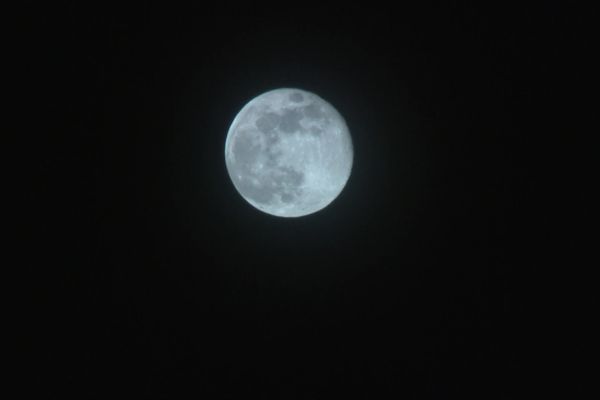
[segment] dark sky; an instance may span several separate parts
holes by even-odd
[[[553,145],[562,144],[566,160],[571,142],[554,139],[566,126],[555,97],[580,82],[577,74],[563,77],[565,61],[577,52],[568,44],[578,38],[564,23],[573,16],[551,1],[540,7],[408,6],[371,9],[364,6],[314,7],[299,2],[276,8],[249,5],[241,9],[232,4],[177,7],[167,4],[129,6],[75,4],[31,9],[23,69],[30,76],[27,102],[43,111],[24,123],[38,128],[34,153],[36,195],[32,197],[35,247],[32,251],[34,311],[32,381],[50,394],[107,399],[117,394],[146,399],[204,398],[209,399],[453,398],[510,399],[536,392],[536,373],[546,354],[540,336],[541,249],[548,250],[549,227],[565,218],[535,196],[551,180],[541,172]],[[256,211],[238,195],[227,174],[223,157],[226,131],[239,109],[254,96],[278,87],[296,87],[315,92],[335,106],[348,122],[355,148],[354,170],[344,191],[327,209],[301,219],[281,219]],[[564,195],[566,172],[553,168],[554,200]]]

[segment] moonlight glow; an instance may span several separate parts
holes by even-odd
[[[228,132],[225,147],[225,157],[227,169],[236,189],[246,201],[259,210],[279,217],[299,217],[319,211],[331,203],[342,191],[349,177],[353,161],[353,147],[348,129],[341,115],[328,103],[316,95],[299,89],[277,89],[258,96],[245,105],[235,118]]]

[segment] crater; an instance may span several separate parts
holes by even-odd
[[[304,180],[304,174],[290,167],[282,166],[278,168],[278,173],[275,179],[277,183],[280,187],[296,188],[302,184]]]
[[[306,117],[312,119],[320,119],[325,117],[325,114],[317,104],[313,103],[303,107],[303,112]]]
[[[238,187],[243,196],[258,203],[263,204],[269,204],[273,198],[275,194],[273,186],[269,184],[269,180],[268,180],[263,177],[255,176],[251,176],[250,179],[245,179],[238,182]],[[258,184],[252,183],[253,178],[258,180]]]
[[[260,144],[251,137],[245,132],[241,132],[235,139],[233,146],[233,154],[236,164],[240,165],[242,168],[246,169],[256,161],[258,157],[261,150],[260,148]]]
[[[268,205],[271,204],[276,195],[279,195],[282,202],[289,203],[301,194],[300,184],[304,181],[304,175],[301,173],[289,167],[279,167],[270,174],[264,175],[251,173],[247,175],[246,179],[237,179],[237,186],[243,196],[257,203]]]
[[[270,132],[276,128],[280,122],[280,117],[277,113],[269,112],[263,115],[256,120],[255,125],[261,132],[266,133]]]
[[[300,93],[299,92],[295,92],[295,93],[290,94],[289,98],[292,102],[299,103],[303,101],[304,100],[304,96]]]
[[[272,167],[276,167],[282,154],[282,150],[275,150],[271,148],[266,150],[266,161],[267,166]]]
[[[300,111],[292,109],[293,110],[286,110],[282,117],[279,125],[279,129],[284,132],[288,133],[292,133],[297,131],[301,129],[301,126],[299,122],[303,117],[302,113]]]
[[[321,128],[313,126],[313,127],[310,128],[310,133],[314,136],[321,136],[323,131]]]
[[[265,139],[267,146],[267,150],[270,150],[273,146],[273,145],[277,144],[280,140],[279,136],[275,130],[272,130],[267,133],[265,133]]]
[[[273,178],[273,182],[276,190],[280,195],[281,202],[290,203],[301,194],[300,186],[304,180],[304,174],[289,167],[279,167],[276,174]]]

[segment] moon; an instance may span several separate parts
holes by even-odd
[[[353,146],[349,130],[343,118],[332,105],[315,94],[301,89],[281,88],[264,93],[249,101],[237,114],[228,131],[225,144],[225,158],[227,170],[235,188],[246,201],[258,210],[279,217],[299,217],[314,213],[328,206],[343,190],[349,178],[353,162]]]

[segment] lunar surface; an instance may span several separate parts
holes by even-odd
[[[315,94],[298,89],[283,88],[267,92],[253,99],[242,108],[230,126],[225,143],[225,157],[227,170],[236,189],[246,201],[259,210],[280,217],[298,217],[314,213],[329,205],[342,191],[349,178],[353,161],[353,147],[349,131],[343,118],[330,104]]]

